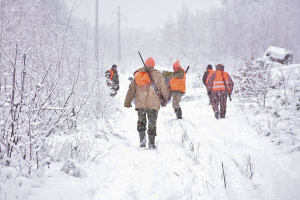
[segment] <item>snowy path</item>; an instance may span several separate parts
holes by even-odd
[[[268,199],[296,199],[297,186],[300,186],[299,179],[295,179],[267,154],[263,141],[248,123],[245,116],[235,110],[233,101],[228,103],[228,112],[225,120],[216,120],[213,116],[212,109],[209,105],[203,88],[185,95],[181,104],[184,120],[175,120],[175,114],[170,103],[159,112],[157,128],[157,149],[153,151],[147,149],[138,149],[139,140],[136,128],[137,115],[134,109],[121,108],[122,118],[118,119],[119,130],[117,131],[124,140],[115,142],[111,155],[104,157],[102,163],[112,163],[109,166],[105,165],[95,166],[99,172],[99,188],[94,199],[136,199]],[[254,168],[254,177],[250,179],[247,171],[246,158],[249,154]],[[127,88],[123,88],[119,96],[122,106]],[[225,189],[222,177],[222,162],[224,166],[227,188]],[[290,185],[280,185],[288,179],[289,179]]]
[[[133,108],[123,108],[123,103],[127,89],[123,87],[116,97],[119,101],[120,107],[118,118],[113,126],[113,134],[119,137],[111,137],[106,148],[107,152],[100,160],[98,164],[88,166],[85,170],[87,175],[82,182],[78,181],[78,184],[82,184],[81,188],[76,188],[77,195],[73,195],[72,200],[83,199],[97,200],[102,199],[122,199],[126,200],[145,199],[207,199],[250,200],[254,199],[263,200],[297,200],[300,186],[300,171],[299,158],[293,163],[282,165],[285,156],[276,156],[272,150],[269,140],[258,136],[253,127],[248,124],[247,115],[237,111],[234,107],[234,101],[228,103],[228,109],[226,119],[216,120],[207,99],[204,89],[190,89],[181,102],[184,120],[177,120],[170,104],[165,108],[161,109],[158,116],[157,133],[156,141],[157,150],[142,149],[138,148],[139,138],[136,128],[137,114]],[[245,162],[247,155],[251,157],[251,162],[254,166],[254,176],[250,180]],[[222,174],[222,162],[224,166],[227,187],[225,190]],[[127,81],[124,77],[120,81]],[[72,178],[73,182],[77,178]]]

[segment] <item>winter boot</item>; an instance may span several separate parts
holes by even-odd
[[[215,114],[215,118],[218,119],[219,119],[219,111],[216,111]]]
[[[141,148],[146,147],[146,142],[145,131],[141,131],[140,133],[139,131],[140,141],[139,147]]]
[[[175,109],[175,114],[176,112],[177,119],[182,119],[182,111],[180,107],[179,109]]]
[[[155,143],[155,135],[148,135],[149,142],[148,145],[150,149],[155,149],[156,148]]]

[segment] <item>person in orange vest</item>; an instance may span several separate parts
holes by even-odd
[[[182,110],[179,103],[183,95],[185,94],[186,90],[186,73],[184,69],[182,68],[181,67],[179,60],[178,60],[174,63],[173,64],[173,68],[174,72],[171,72],[163,71],[163,73],[162,73],[165,78],[170,78],[170,79],[169,83],[170,87],[169,95],[173,97],[172,104],[174,110],[176,114],[177,119],[182,119]]]
[[[207,86],[207,91],[212,93],[212,107],[215,114],[216,119],[223,118],[225,118],[226,113],[226,109],[227,95],[231,95],[233,88],[234,84],[230,76],[227,72],[224,72],[224,67],[221,63],[216,66],[216,71],[212,74],[208,81]],[[219,104],[220,106],[220,112],[219,109]]]
[[[114,97],[117,93],[117,92],[119,89],[119,76],[117,70],[117,65],[113,64],[110,70],[107,70],[105,73],[106,81],[107,85],[111,90],[110,96]]]
[[[135,97],[135,109],[138,113],[137,129],[139,133],[140,139],[140,148],[146,147],[146,129],[147,131],[149,141],[148,146],[151,150],[152,149],[156,148],[155,143],[155,137],[157,136],[156,127],[157,118],[161,105],[159,97],[156,93],[146,70],[144,67],[137,69],[134,73],[134,78],[131,83],[127,92],[125,101],[123,106],[128,108],[132,107],[131,102]],[[166,84],[162,75],[159,70],[154,69],[155,63],[154,59],[150,57],[146,60],[145,65],[149,72],[156,87],[162,96],[166,102],[168,98],[168,90]],[[146,126],[147,124],[147,117],[148,119],[148,131]]]
[[[212,69],[212,65],[209,64],[207,67],[205,72],[202,78],[203,84],[206,86],[208,82],[208,81],[211,76],[215,71]],[[210,91],[209,93],[207,89],[207,93],[209,98],[209,105],[211,105],[211,95],[212,95]]]

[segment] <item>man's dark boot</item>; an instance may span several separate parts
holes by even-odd
[[[176,112],[177,119],[182,119],[182,111],[180,107],[179,109],[175,109],[175,114]]]
[[[139,131],[140,141],[139,147],[141,148],[146,147],[146,142],[145,131],[141,131],[140,133]]]
[[[155,149],[156,148],[155,143],[155,135],[148,135],[149,142],[148,145],[150,149]]]
[[[178,119],[182,119],[182,112],[181,108],[179,108],[178,113]]]
[[[218,119],[219,119],[219,111],[216,111],[215,114],[215,118]]]

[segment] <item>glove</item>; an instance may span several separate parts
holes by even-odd
[[[130,104],[125,104],[124,107],[125,107],[129,108],[133,106]]]

